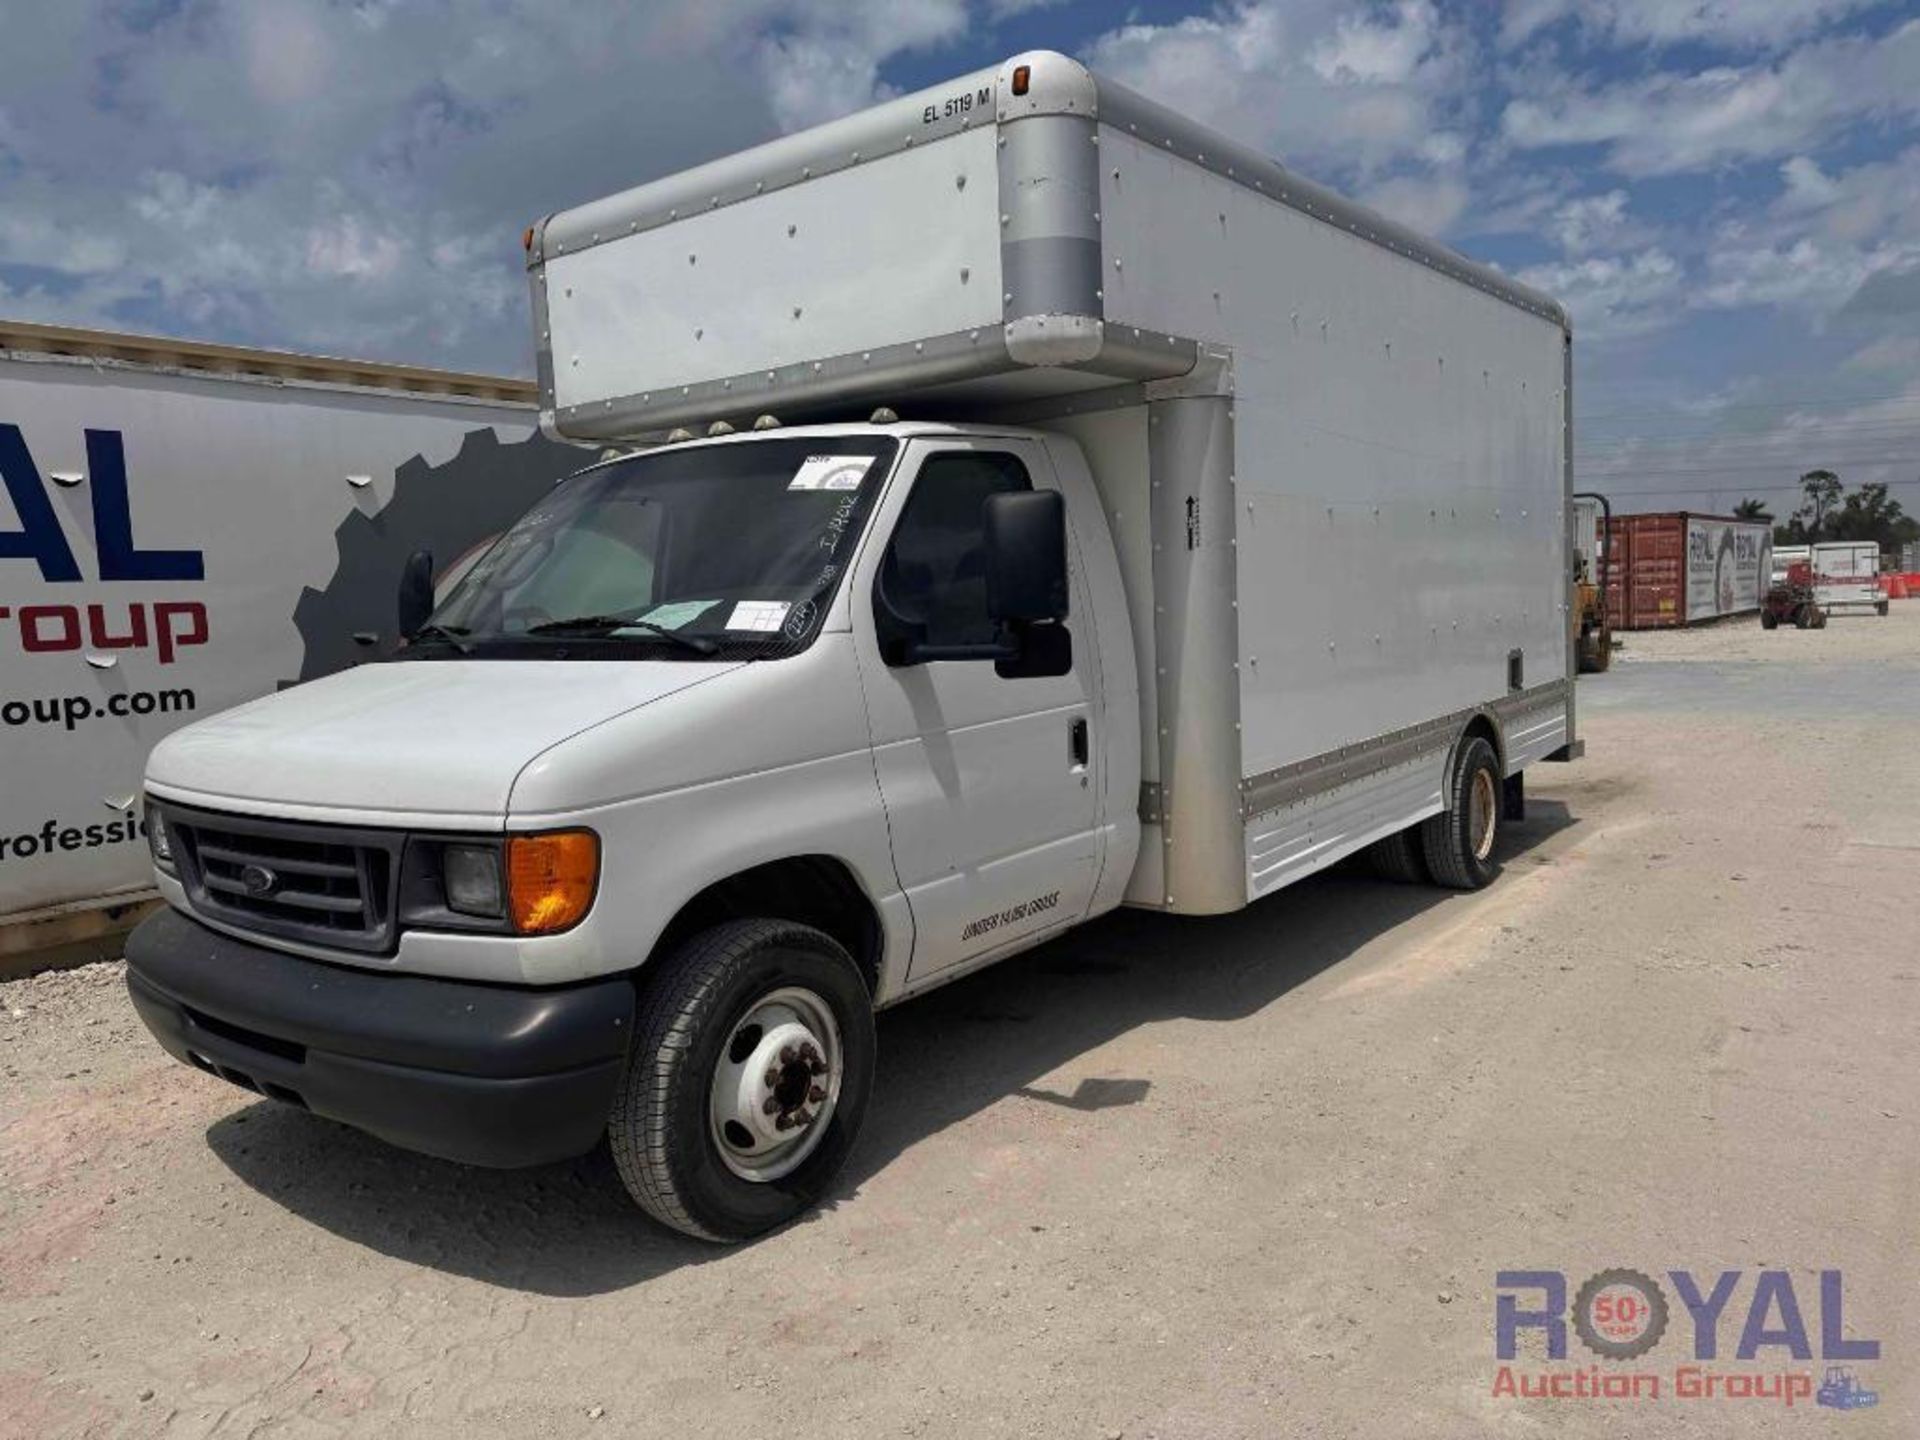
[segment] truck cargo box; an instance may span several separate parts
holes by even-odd
[[[1118,534],[1142,688],[1142,816],[1150,833],[1129,899],[1184,910],[1226,910],[1440,808],[1446,757],[1467,719],[1482,710],[1503,727],[1509,770],[1573,748],[1570,619],[1570,333],[1559,305],[1055,54],[1040,53],[545,220],[528,237],[545,424],[576,441],[656,440],[670,426],[863,419],[878,404],[910,417],[1017,424],[1072,435],[1084,448]]]

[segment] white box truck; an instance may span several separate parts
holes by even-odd
[[[1526,766],[1576,754],[1570,637],[1569,328],[1559,306],[1049,53],[1029,53],[955,82],[546,220],[527,237],[546,422],[567,439],[635,448],[568,479],[507,534],[431,613],[416,571],[405,653],[194,724],[155,750],[146,780],[163,911],[129,947],[132,996],[162,1045],[193,1065],[421,1150],[483,1164],[530,1164],[583,1152],[605,1134],[633,1197],[665,1224],[723,1241],[778,1225],[824,1193],[857,1135],[874,1071],[874,1010],[1006,957],[1125,903],[1193,916],[1229,912],[1370,846],[1390,873],[1468,889],[1490,882]]]
[[[535,390],[525,381],[0,319],[0,830],[0,973],[108,952],[156,896],[137,803],[149,749],[161,737],[196,717],[371,658],[395,640],[394,587],[410,549],[427,545],[448,563],[499,532],[586,455],[539,435]]]
[[[1879,587],[1881,556],[1877,542],[1838,541],[1814,544],[1811,548],[1810,565],[1813,572],[1816,603],[1830,614],[1838,610],[1862,611],[1869,610],[1884,617],[1889,611],[1888,597]]]

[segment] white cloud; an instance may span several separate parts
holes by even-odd
[[[1564,250],[1570,253],[1582,253],[1606,245],[1616,245],[1628,222],[1626,218],[1627,193],[1623,190],[1615,189],[1604,194],[1578,198],[1561,205],[1550,218],[1549,229]]]
[[[1863,117],[1920,117],[1920,20],[1913,20],[1880,38],[1863,35],[1810,42],[1773,64],[1719,66],[1695,72],[1668,71],[1594,87],[1550,68],[1529,74],[1530,93],[1510,102],[1502,116],[1502,133],[1518,149],[1581,145],[1604,146],[1608,168],[1629,176],[1643,176],[1699,170],[1724,162],[1763,159],[1802,153]]]
[[[1097,38],[1086,51],[1094,68],[1179,110],[1311,171],[1378,179],[1398,165],[1432,170],[1437,162],[1425,147],[1436,132],[1451,132],[1468,91],[1462,82],[1467,35],[1426,0],[1409,0],[1359,16],[1335,0],[1241,0],[1167,25],[1130,24]]]
[[[1652,247],[1627,256],[1592,256],[1522,269],[1518,278],[1563,302],[1573,314],[1576,335],[1583,342],[1615,339],[1641,334],[1674,321],[1684,299],[1685,272],[1680,262],[1661,248]]]
[[[968,20],[967,0],[670,0],[554,6],[535,0],[359,0],[221,0],[131,8],[104,0],[11,7],[0,67],[0,263],[51,281],[14,279],[4,300],[9,311],[128,329],[163,326],[229,340],[505,371],[529,368],[518,234],[535,217],[749,145],[786,128],[862,107],[886,91],[880,67],[894,56],[961,38]]]
[[[1365,203],[1418,231],[1433,234],[1448,231],[1464,212],[1469,202],[1468,187],[1460,180],[1443,176],[1430,178],[1401,176],[1386,180],[1366,191],[1362,197]]]
[[[1544,27],[1571,18],[1590,34],[1625,43],[1670,44],[1687,41],[1703,41],[1730,46],[1776,45],[1812,34],[1872,5],[1877,0],[1509,0],[1502,18],[1502,41],[1516,45]]]

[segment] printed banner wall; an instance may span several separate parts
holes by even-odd
[[[394,642],[397,580],[406,554],[425,546],[443,569],[504,528],[548,486],[592,457],[538,435],[531,410],[462,399],[18,357],[0,359],[0,894],[0,915],[147,889],[152,881],[137,807],[146,754],[162,735],[198,717],[379,655]]]
[[[1753,611],[1759,607],[1771,579],[1771,530],[1766,524],[1689,518],[1687,541],[1687,620],[1694,621]]]

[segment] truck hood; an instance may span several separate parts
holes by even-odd
[[[147,779],[153,790],[193,804],[287,814],[327,812],[376,824],[382,816],[502,826],[514,780],[533,758],[571,736],[737,668],[741,662],[447,660],[367,665],[277,693],[190,725],[159,743],[148,762]]]

